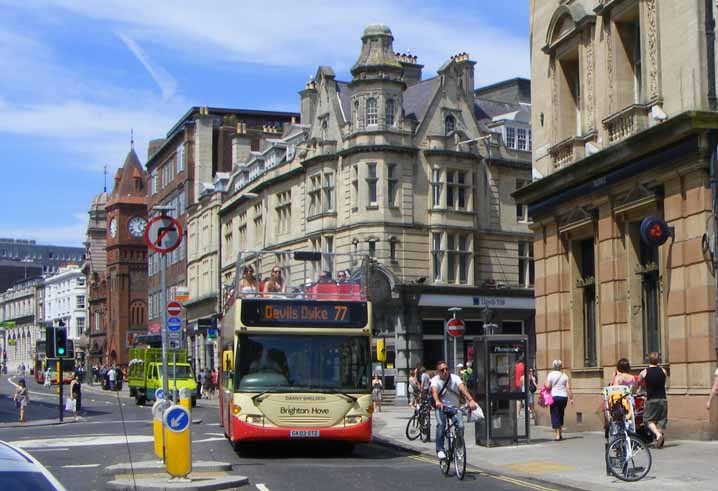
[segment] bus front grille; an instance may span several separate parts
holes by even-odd
[[[280,416],[272,419],[275,424],[279,426],[313,427],[324,427],[334,425],[333,418],[325,416],[308,416],[304,415],[302,416]]]

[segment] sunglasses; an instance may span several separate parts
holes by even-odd
[[[438,370],[441,372],[449,371],[448,370],[448,368],[442,368]]]
[[[278,270],[273,270],[272,273],[278,274],[282,273]]]

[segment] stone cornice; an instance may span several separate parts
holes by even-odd
[[[563,190],[599,177],[619,167],[629,161],[667,147],[690,136],[702,134],[709,130],[718,128],[718,112],[700,111],[686,111],[662,123],[631,136],[601,151],[586,157],[516,191],[512,195],[517,202],[523,204],[532,204],[554,195]]]

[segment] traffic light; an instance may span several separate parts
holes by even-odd
[[[46,358],[55,358],[55,327],[45,327],[46,353]]]
[[[55,358],[63,358],[67,356],[68,349],[68,345],[67,332],[66,328],[57,328],[55,331]]]

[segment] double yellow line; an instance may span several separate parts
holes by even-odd
[[[487,472],[473,466],[467,464],[467,470],[480,475],[507,482],[523,487],[540,491],[559,491],[559,489],[547,487],[537,484],[510,477]],[[437,461],[423,455],[415,455],[409,457],[411,459],[436,465]]]

